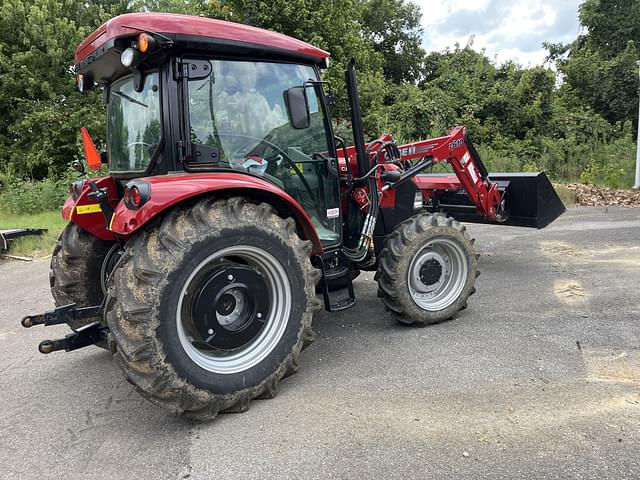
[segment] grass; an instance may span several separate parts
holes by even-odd
[[[30,214],[11,214],[0,210],[0,229],[21,228],[45,228],[49,230],[42,235],[22,237],[10,242],[9,254],[42,258],[51,254],[54,245],[60,233],[68,222],[62,218],[60,210]]]

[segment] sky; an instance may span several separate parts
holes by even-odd
[[[554,43],[567,43],[575,39],[579,32],[578,7],[582,0],[411,0],[422,8],[423,46],[428,51],[438,51],[454,47],[457,41],[462,48],[472,41],[472,48],[479,51],[484,48],[487,55],[498,63],[512,60],[524,66],[542,65],[546,56],[542,43],[546,41]]]

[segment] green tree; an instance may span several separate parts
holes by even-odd
[[[383,55],[384,61],[384,72],[385,78],[396,84],[419,81],[422,77],[422,70],[425,54],[421,45],[423,32],[420,22],[422,16],[419,7],[415,4],[402,0],[365,0],[363,4],[362,19],[365,37],[373,46],[375,50]]]
[[[637,110],[638,82],[636,61],[638,60],[640,40],[640,3],[635,0],[587,0],[581,5],[579,19],[586,32],[569,45],[548,45],[551,58],[557,59],[559,70],[566,76],[562,92],[582,106],[589,107],[602,115],[612,124],[619,122],[621,126],[628,121],[637,122]]]
[[[79,154],[79,126],[84,125],[96,133],[100,142],[103,112],[97,94],[81,95],[77,90],[72,69],[75,48],[81,40],[108,18],[126,9],[126,2],[104,2],[87,10],[86,3],[74,0],[5,0],[0,8],[0,166],[32,178],[42,178],[50,172],[60,172]]]
[[[274,0],[270,2],[257,2],[253,0],[230,0],[229,4],[233,11],[232,17],[234,21],[274,30],[310,43],[331,53],[331,67],[323,74],[324,79],[330,82],[338,95],[339,103],[335,112],[341,118],[349,117],[344,86],[344,70],[347,64],[352,58],[356,60],[363,112],[366,125],[372,130],[378,122],[376,112],[380,109],[386,90],[383,72],[384,59],[362,35],[362,22],[363,7],[361,3],[350,0]]]

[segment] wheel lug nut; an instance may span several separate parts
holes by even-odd
[[[257,313],[256,317],[260,319],[261,317],[262,319],[262,313]]]
[[[214,331],[213,329],[209,329],[208,332],[209,335],[211,335],[215,332]]]
[[[229,274],[227,277],[228,281],[230,282],[234,281],[234,279],[233,275]]]

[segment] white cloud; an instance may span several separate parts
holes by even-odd
[[[512,60],[523,65],[542,64],[547,54],[542,45],[543,41],[567,43],[575,39],[578,33],[578,7],[582,0],[414,0],[422,9],[422,25],[425,31],[423,45],[429,51],[439,51],[455,47],[456,43],[463,47],[471,42],[474,49],[479,51],[484,49],[487,55],[499,63]]]
[[[414,0],[413,3],[420,5],[423,14],[422,25],[431,25],[439,23],[459,10],[474,11],[481,11],[486,9],[491,0]]]

